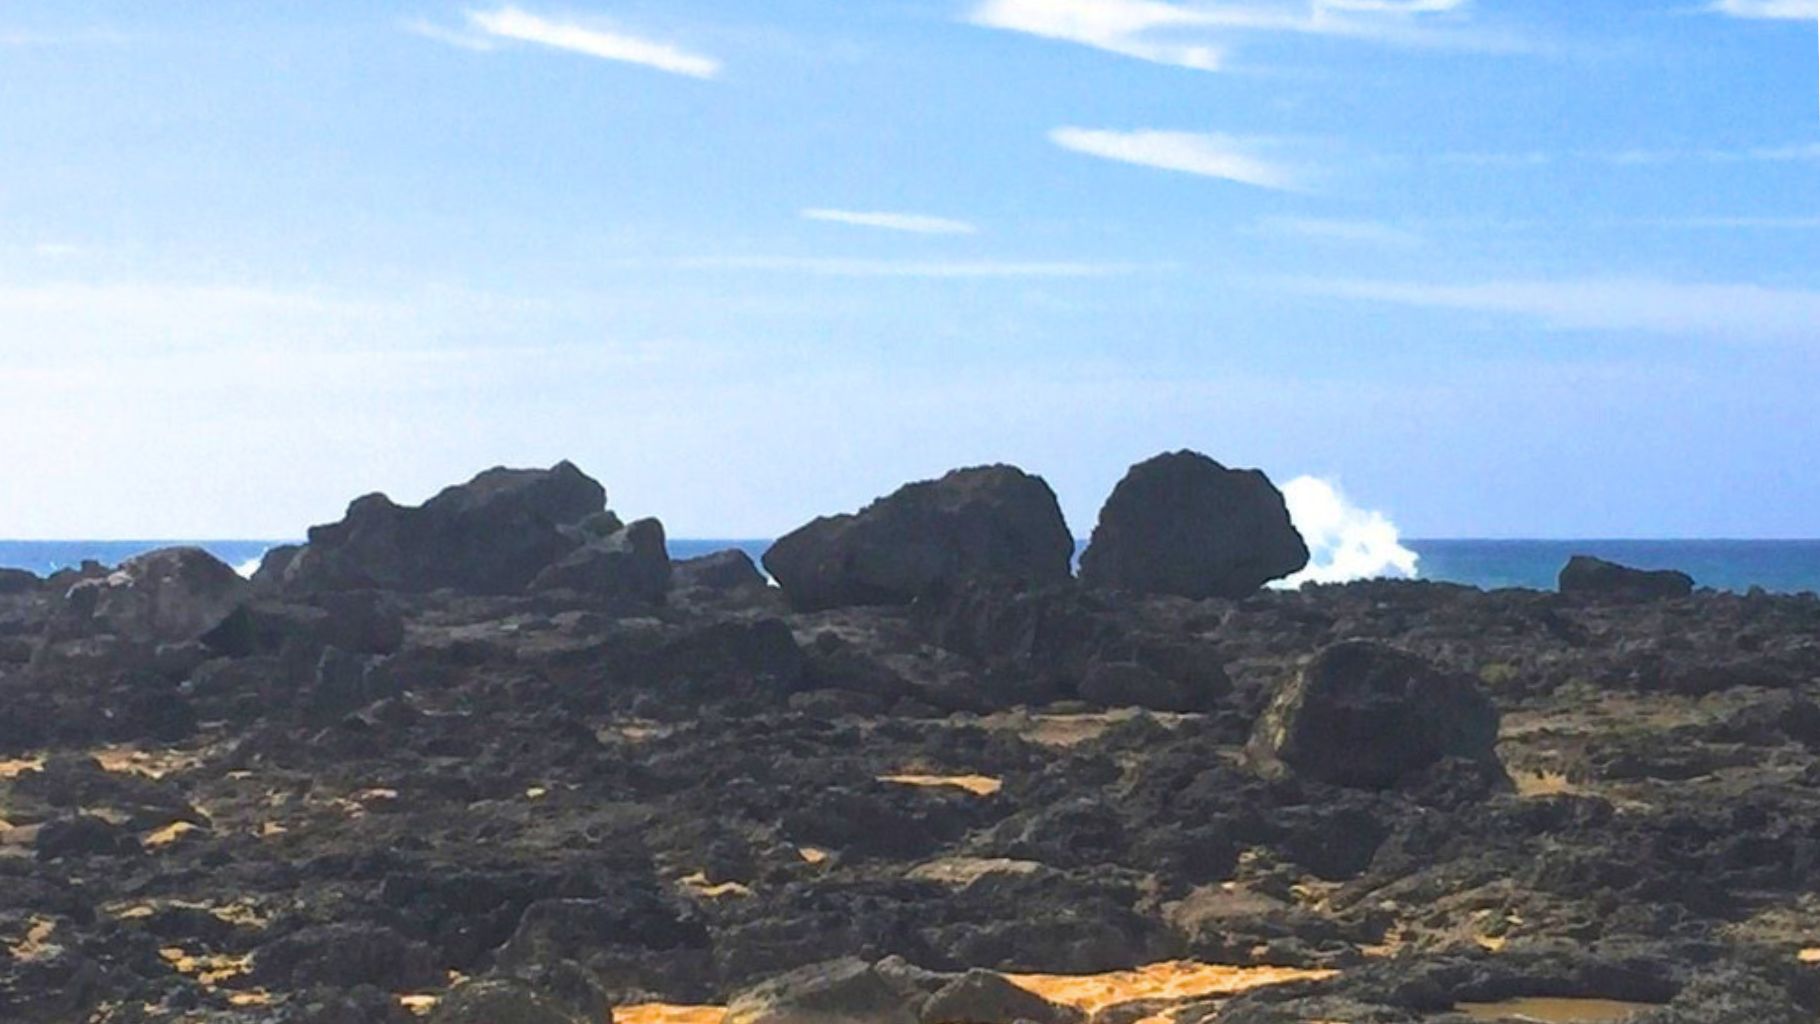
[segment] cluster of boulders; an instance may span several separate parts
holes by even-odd
[[[324,722],[402,693],[425,669],[398,663],[413,608],[435,593],[584,609],[599,617],[666,615],[666,626],[583,643],[562,658],[678,699],[781,698],[812,688],[845,693],[844,708],[988,711],[1069,701],[1177,712],[1213,710],[1232,688],[1217,633],[1225,613],[1206,599],[1239,600],[1306,565],[1310,556],[1280,493],[1260,471],[1229,469],[1199,453],[1180,450],[1134,465],[1106,502],[1075,576],[1074,542],[1053,492],[1041,478],[1004,464],[966,469],[906,486],[854,513],[820,518],[779,539],[763,559],[775,587],[736,549],[673,565],[657,519],[624,522],[608,508],[606,489],[567,461],[545,470],[493,468],[412,508],[376,494],[354,500],[342,521],[310,529],[307,544],[271,550],[250,582],[195,547],[152,551],[109,571],[91,565],[51,582],[63,591],[42,640],[15,652],[44,674],[107,678],[116,685],[95,701],[118,734],[185,735],[205,703],[216,717],[291,706],[307,721]],[[1326,649],[1283,687],[1256,727],[1252,748],[1258,767],[1344,785],[1384,787],[1442,759],[1491,764],[1498,717],[1472,679],[1375,643]],[[1593,600],[1635,601],[1687,595],[1691,579],[1577,557],[1561,575],[1562,594]],[[0,588],[17,595],[49,589],[28,574],[6,574]],[[479,640],[439,649],[438,658],[486,658]],[[939,661],[908,665],[913,645],[926,644]]]
[[[918,598],[969,582],[996,581],[1037,588],[1071,581],[1074,541],[1051,488],[1040,478],[1008,465],[957,470],[937,480],[911,484],[853,514],[821,518],[781,538],[764,556],[765,567],[800,612],[861,605],[909,604]],[[1081,582],[1088,587],[1144,595],[1241,598],[1306,566],[1310,554],[1291,521],[1282,493],[1259,470],[1231,470],[1199,453],[1182,451],[1158,456],[1132,467],[1107,501],[1081,562]]]

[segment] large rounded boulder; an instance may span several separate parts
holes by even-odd
[[[494,468],[465,483],[447,488],[419,507],[399,506],[381,493],[354,500],[341,522],[310,529],[307,545],[262,569],[282,573],[281,589],[307,591],[370,589],[423,592],[446,588],[479,593],[520,593],[546,569],[575,552],[589,540],[588,522],[605,515],[605,488],[566,461],[546,470]]]
[[[1081,580],[1090,587],[1191,598],[1243,598],[1270,581],[1299,572],[1309,560],[1308,548],[1292,523],[1282,494],[1261,471],[1229,469],[1205,455],[1186,450],[1160,455],[1132,467],[1116,487],[1101,512],[1081,564]]]
[[[1446,759],[1463,759],[1502,773],[1495,751],[1500,721],[1499,711],[1471,676],[1444,671],[1414,655],[1371,641],[1349,640],[1325,648],[1280,690],[1256,725],[1249,752],[1255,764],[1272,773],[1284,771],[1315,781],[1359,789],[1385,789]]]
[[[112,573],[78,583],[70,589],[60,612],[59,633],[65,636],[112,634],[137,641],[178,643],[193,640],[215,628],[239,608],[248,595],[249,584],[230,567],[199,547],[178,547],[155,550],[127,560]]]
[[[1030,585],[1062,582],[1070,578],[1073,542],[1054,494],[1045,481],[1011,466],[997,465],[952,471],[941,479],[910,484],[854,514],[819,518],[777,541],[763,556],[764,566],[799,612],[852,606],[905,604],[940,588],[976,580],[995,579]]]

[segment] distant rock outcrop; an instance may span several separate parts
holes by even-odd
[[[971,580],[998,579],[1027,584],[1057,583],[1069,579],[1073,542],[1053,492],[1042,479],[1010,466],[998,465],[953,471],[938,480],[911,484],[853,514],[819,518],[777,541],[762,558],[767,569],[799,612],[854,606],[906,604],[936,588]]]
[[[1306,566],[1310,553],[1292,524],[1282,494],[1260,470],[1232,470],[1195,451],[1162,454],[1132,467],[1108,498],[1081,563],[1081,581],[1091,587],[1201,599],[1210,597],[1243,598],[1272,580],[1291,575]]]
[[[71,588],[61,610],[55,631],[62,636],[109,634],[150,643],[179,643],[193,640],[215,628],[241,605],[249,591],[248,583],[230,567],[198,547],[177,547],[157,550],[129,559],[108,576],[84,580]]]
[[[1500,714],[1473,678],[1444,671],[1418,657],[1378,643],[1352,639],[1324,648],[1278,693],[1257,724],[1249,750],[1255,762],[1268,770],[1287,769],[1307,779],[1353,788],[1383,789],[1446,758],[1458,758],[1495,768]]]
[[[671,566],[663,527],[657,519],[645,519],[634,522],[600,539],[590,541],[540,572],[531,583],[532,590],[568,590],[588,594],[631,598],[649,603],[662,602],[670,586]]]
[[[603,486],[566,461],[547,470],[494,468],[461,485],[449,487],[419,507],[399,506],[380,493],[354,500],[342,522],[311,528],[306,546],[269,552],[255,581],[263,590],[298,593],[372,589],[419,593],[442,589],[488,594],[520,593],[528,587],[604,593],[656,600],[667,587],[668,565],[661,526],[651,519],[625,528],[607,509]]]
[[[28,571],[8,568],[0,568],[0,596],[5,596],[34,593],[42,587],[44,582],[34,574]]]
[[[1672,570],[1640,570],[1590,556],[1579,555],[1571,558],[1559,575],[1558,586],[1563,595],[1596,599],[1628,601],[1671,600],[1691,596],[1694,586],[1693,578],[1685,573]]]

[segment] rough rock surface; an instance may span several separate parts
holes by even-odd
[[[561,589],[608,597],[622,597],[649,603],[662,602],[670,589],[672,569],[662,525],[656,519],[644,519],[632,523],[601,539],[590,541],[541,571],[531,583],[531,589],[540,591]]]
[[[811,965],[770,980],[738,995],[729,1006],[724,1024],[920,1024],[911,1004],[911,995],[895,986],[871,964],[852,957],[828,963]]]
[[[447,588],[483,593],[508,593],[520,591],[542,571],[582,545],[577,525],[606,509],[605,489],[570,463],[564,461],[547,470],[492,468],[464,484],[447,488],[419,507],[399,506],[380,493],[354,500],[342,522],[310,529],[308,545],[282,559],[283,586],[290,591],[377,589],[418,592]]]
[[[1416,656],[1370,641],[1347,641],[1322,649],[1280,692],[1261,717],[1253,738],[1252,753],[1266,763],[1279,763],[1308,779],[1357,788],[1384,788],[1450,757],[1495,767],[1500,713],[1473,678],[1440,669]]]
[[[1687,573],[1670,570],[1640,570],[1590,556],[1573,556],[1559,574],[1558,587],[1563,595],[1593,599],[1638,601],[1679,599],[1689,597],[1693,593],[1694,581]]]
[[[1081,562],[1081,581],[1092,587],[1201,599],[1211,597],[1242,598],[1273,580],[1289,576],[1306,566],[1310,552],[1292,524],[1282,495],[1261,471],[1229,469],[1198,452],[1180,451],[1161,455],[1133,466],[1107,499]]]
[[[904,604],[939,588],[979,579],[1003,579],[1025,584],[1058,583],[1070,577],[1073,543],[1053,492],[1043,480],[1013,467],[1000,465],[957,470],[937,480],[910,484],[853,514],[819,518],[780,539],[764,554],[764,565],[799,612],[855,606]]]
[[[1257,1024],[1331,1020],[1461,1024],[1456,1004],[1585,995],[1648,1004],[1637,1024],[1814,1021],[1820,1004],[1820,596],[1703,592],[1674,601],[1590,601],[1555,593],[1381,581],[1199,600],[1007,581],[946,586],[912,604],[802,613],[743,597],[619,607],[578,590],[262,592],[197,641],[142,643],[107,633],[56,640],[64,593],[94,568],[30,593],[0,596],[0,1022],[57,1024],[409,1024],[432,998],[446,1024],[596,1024],[639,1003],[718,1006],[792,971],[849,958],[847,996],[821,1005],[881,1007],[886,1020],[923,1019],[944,990],[972,1017],[1039,1010],[993,978],[1119,971],[1167,983],[1071,1000],[1044,986],[1064,1017]],[[1246,762],[1260,718],[1318,654],[1321,706],[1344,709],[1325,755],[1283,772]],[[1229,967],[1215,979],[1272,982],[1237,996],[1194,989],[1195,962]],[[577,548],[615,535],[618,522],[592,514],[573,529]],[[766,1005],[842,989],[797,977]],[[1415,765],[1433,714],[1452,707],[1451,725]],[[1358,727],[1382,710],[1398,743]],[[1501,772],[1477,742],[1496,728]],[[1341,673],[1340,645],[1370,670]]]
[[[107,633],[147,642],[179,642],[193,640],[215,627],[239,606],[249,592],[248,584],[232,568],[199,548],[180,547],[157,550],[128,560],[108,576],[79,583],[68,591],[60,625],[67,635],[78,636]]]

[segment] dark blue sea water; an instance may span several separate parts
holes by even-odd
[[[1420,555],[1419,578],[1490,588],[1511,587],[1553,589],[1559,570],[1573,554],[1590,554],[1642,568],[1671,568],[1689,572],[1700,586],[1740,591],[1756,586],[1779,592],[1820,591],[1820,541],[1649,540],[1460,540],[1434,539],[1403,542]],[[111,565],[144,551],[174,543],[197,543],[236,567],[252,565],[274,541],[231,540],[190,542],[147,541],[0,541],[0,567],[24,568],[42,575],[92,559]],[[688,558],[731,547],[741,548],[757,560],[770,542],[763,540],[708,540],[674,539],[669,542],[673,558]]]

